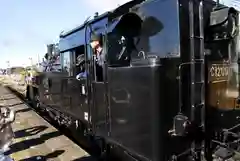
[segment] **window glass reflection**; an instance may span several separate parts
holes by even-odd
[[[150,3],[134,9],[134,12],[129,13],[117,20],[116,19],[117,23],[113,21],[110,27],[111,31],[108,36],[108,62],[110,66],[129,66],[131,61],[139,60],[139,59],[151,56],[166,57],[180,57],[180,42],[179,25],[178,19],[179,17],[177,7],[175,1],[156,1],[151,3]],[[161,3],[160,5],[155,3]],[[166,18],[166,13],[168,15]],[[171,19],[171,21],[168,20]]]
[[[180,50],[180,46],[179,48],[180,42],[179,37],[178,14],[177,6],[174,1],[161,1],[162,5],[155,5],[154,3],[150,3],[143,8],[142,7],[142,11],[146,18],[143,22],[142,28],[143,27],[144,28],[142,33],[141,36],[142,42],[140,39],[139,45],[138,43],[139,48],[144,49],[145,52],[149,52],[153,54],[161,57],[165,57],[167,55],[171,54],[171,56],[179,56]],[[159,3],[157,0],[155,3]],[[165,15],[167,14],[168,16]]]
[[[63,71],[66,72],[70,73],[70,67],[71,69],[70,62],[70,56],[71,52],[64,52],[66,53],[62,53],[63,57]]]
[[[238,29],[238,33],[237,36],[233,42],[230,49],[231,53],[230,73],[229,75],[228,88],[226,94],[227,96],[231,98],[235,98],[239,97],[239,89],[238,91],[239,85],[239,67],[238,63],[240,51],[240,32]]]

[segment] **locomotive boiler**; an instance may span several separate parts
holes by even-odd
[[[39,108],[46,110],[56,121],[74,131],[76,138],[91,138],[99,152],[99,157],[112,152],[123,159],[121,160],[156,161],[219,160],[238,160],[240,152],[239,139],[240,122],[239,71],[239,12],[235,9],[210,0],[133,0],[113,10],[97,16],[90,20],[85,21],[83,25],[60,35],[59,47],[61,64],[61,69],[43,72],[38,76],[39,82],[37,90],[34,94]],[[98,79],[99,74],[97,70],[93,51],[89,45],[91,34],[100,34],[102,39],[105,62],[101,69],[102,79]],[[80,72],[87,72],[86,77],[76,80],[76,75]]]

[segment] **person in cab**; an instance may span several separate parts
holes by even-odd
[[[76,65],[79,72],[78,73],[76,76],[76,79],[81,80],[79,79],[83,79],[87,77],[87,74],[84,66],[85,64],[85,56],[86,55],[82,54],[78,56],[77,57],[77,64]]]
[[[93,50],[93,51],[95,58],[96,64],[97,64],[102,67],[104,63],[104,57],[102,43],[102,35],[100,34],[95,34],[93,33],[91,37],[91,41],[90,44]]]
[[[96,65],[96,73],[97,79],[98,81],[102,81],[103,79],[103,71],[104,59],[102,40],[102,36],[101,34],[97,34],[93,33],[91,36],[91,38],[90,45],[93,50],[94,57]],[[87,74],[85,69],[84,71],[79,73],[76,77],[77,79],[86,78]]]

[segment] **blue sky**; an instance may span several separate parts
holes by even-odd
[[[0,64],[0,68],[7,66],[6,61],[10,60],[10,66],[18,65],[29,64],[29,56],[36,60],[38,54],[42,57],[46,51],[46,44],[56,42],[61,31],[68,30],[81,24],[88,16],[93,15],[97,10],[100,13],[113,8],[117,6],[117,4],[122,4],[130,0],[59,0],[2,0],[0,3],[0,17],[1,21],[0,30],[0,57],[1,55]],[[229,1],[231,0],[224,0]]]
[[[26,64],[30,62],[29,57],[36,59],[38,53],[42,57],[46,51],[46,44],[49,43],[56,42],[59,34],[62,30],[66,30],[70,29],[79,25],[89,16],[94,14],[94,12],[98,11],[101,13],[109,9],[110,8],[114,7],[113,0],[101,0],[102,3],[92,3],[97,0],[0,0],[0,17],[1,21],[0,30],[0,57],[1,55],[0,63],[0,67],[6,67],[6,61],[10,59],[10,65],[19,65]],[[118,3],[123,3],[128,0],[122,0]],[[100,9],[97,7],[100,6]]]

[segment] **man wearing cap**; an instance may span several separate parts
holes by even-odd
[[[90,44],[93,50],[94,56],[96,63],[96,73],[97,79],[98,81],[102,81],[103,79],[103,73],[104,57],[102,43],[102,36],[101,34],[97,34],[93,33],[91,36],[91,40]]]
[[[86,55],[82,54],[78,56],[77,57],[77,61],[76,66],[78,66],[79,67],[81,72],[80,71],[78,75],[77,73],[76,79],[80,80],[82,78],[86,78],[87,76],[87,75],[86,71],[84,67],[85,60],[85,56]]]
[[[93,51],[95,55],[94,54],[96,62],[99,66],[103,66],[104,62],[104,54],[102,54],[102,49],[103,51],[102,44],[102,38],[101,36],[103,35],[99,34],[92,34],[91,39],[91,40],[90,44],[92,48],[95,51]]]
[[[103,35],[99,34],[92,33],[91,38],[90,46],[92,47],[94,55],[94,58],[96,62],[96,71],[98,80],[102,80],[103,79],[103,75],[102,75],[103,73],[102,68],[104,64],[104,54],[102,54],[103,50],[102,45],[102,36]],[[81,77],[86,77],[86,71],[79,73],[76,78],[79,79]]]

